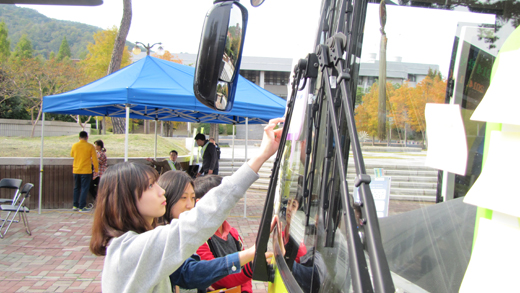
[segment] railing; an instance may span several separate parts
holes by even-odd
[[[65,209],[72,208],[74,183],[72,173],[72,168],[73,158],[44,158],[42,194],[42,209]],[[22,179],[23,183],[34,183],[34,188],[27,206],[31,209],[37,208],[38,204],[40,183],[39,175],[40,165],[40,158],[36,157],[24,158],[10,158],[0,157],[0,178],[13,178]],[[12,190],[0,190],[0,198],[12,198],[13,194]],[[187,169],[189,157],[178,157],[178,160],[185,170]],[[123,158],[108,158],[108,165],[110,166],[125,160]],[[129,161],[134,161],[146,164],[145,158],[130,158]],[[93,198],[89,195],[86,202],[93,202]]]

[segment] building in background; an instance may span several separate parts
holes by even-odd
[[[256,57],[242,56],[240,74],[250,81],[276,95],[287,100],[289,93],[289,85],[292,69],[292,58],[286,58]],[[396,57],[394,61],[387,61],[387,81],[392,83],[403,84],[406,80],[413,87],[427,76],[429,69],[439,71],[439,66],[432,64],[406,63],[401,61],[402,57]],[[370,54],[370,60],[361,63],[359,72],[358,85],[368,90],[378,78],[379,74],[379,61],[375,60],[376,54]],[[185,53],[172,53],[186,65],[195,67],[197,55]],[[263,126],[259,125],[249,125],[249,133],[248,138],[252,140],[262,139],[263,131]],[[237,127],[236,139],[245,139],[245,126],[241,125]],[[137,55],[131,54],[133,62],[146,57],[146,52]]]
[[[439,65],[430,64],[410,63],[402,62],[402,57],[395,57],[395,61],[387,61],[387,82],[395,83],[401,85],[408,80],[409,86],[414,87],[427,76],[430,69],[433,71],[439,71]],[[362,86],[366,92],[379,77],[379,60],[375,60],[376,54],[372,53],[369,60],[361,63],[359,73],[358,86]]]

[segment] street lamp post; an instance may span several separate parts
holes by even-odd
[[[150,54],[150,49],[154,47],[155,45],[159,45],[157,54],[161,55],[162,52],[164,52],[164,50],[162,46],[161,47],[162,43],[155,43],[151,45],[148,42],[148,46],[143,43],[139,42],[135,42],[136,44],[137,45],[133,48],[132,52],[137,55],[141,53],[141,50],[137,44],[141,44],[146,50],[147,54],[148,57]]]
[[[164,50],[161,42],[150,45],[151,44],[145,45],[144,43],[140,42],[136,42],[135,41],[136,45],[132,50],[132,52],[136,55],[140,54],[141,50],[138,44],[141,44],[146,50],[147,56],[151,55],[150,54],[150,49],[154,47],[155,45],[159,45],[157,52],[157,54],[161,55],[164,54]],[[144,132],[145,134],[149,134],[149,120],[144,120]]]

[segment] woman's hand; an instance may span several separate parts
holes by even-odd
[[[256,251],[256,245],[253,245],[253,246],[245,250],[239,252],[240,267],[241,266],[243,266],[249,262],[253,261]]]
[[[274,254],[273,252],[269,252],[269,251],[265,253],[266,261],[268,264],[272,264],[272,261]]]
[[[254,170],[252,171],[258,172],[263,163],[271,157],[278,149],[281,140],[282,128],[278,129],[274,129],[278,123],[284,122],[286,118],[277,118],[270,120],[268,125],[264,129],[264,133],[260,149],[261,150],[260,155],[257,156],[248,161],[249,166]]]

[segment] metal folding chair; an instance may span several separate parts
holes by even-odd
[[[20,179],[6,178],[0,180],[0,188],[11,189],[15,190],[14,194],[12,199],[0,199],[0,204],[13,204],[13,202],[16,202],[17,198],[19,195],[19,190],[21,186],[22,182],[22,180]]]
[[[29,223],[26,214],[30,212],[29,208],[26,207],[25,204],[27,200],[30,196],[30,192],[34,185],[30,183],[26,183],[23,187],[18,198],[18,201],[13,202],[13,204],[9,205],[0,205],[0,211],[7,211],[8,213],[5,220],[0,227],[0,238],[4,238],[11,225],[14,221],[14,219],[19,212],[20,212],[26,231],[30,236],[31,234]],[[7,221],[9,223],[5,231],[2,234],[2,230]],[[14,214],[9,221],[9,217],[14,211]]]

